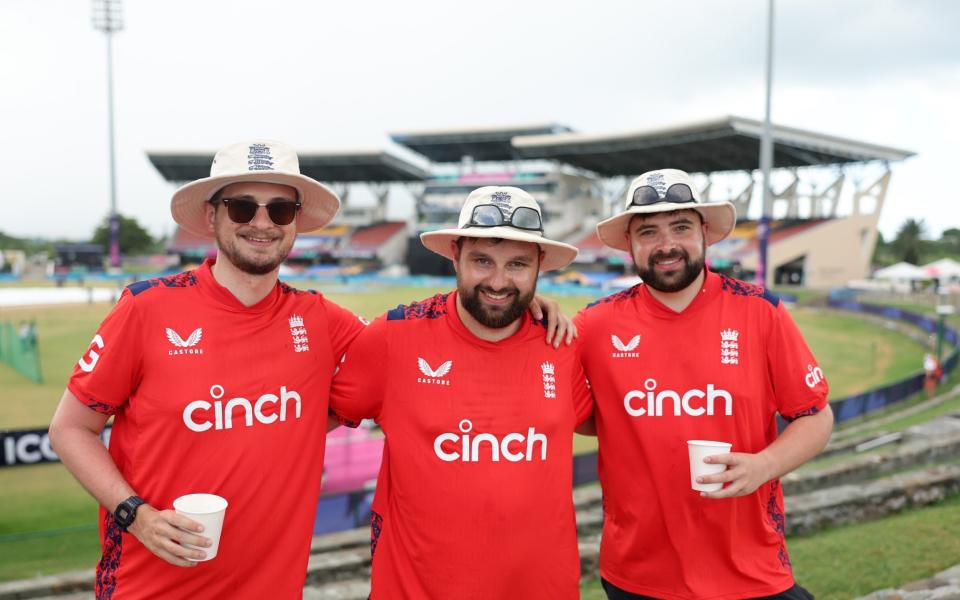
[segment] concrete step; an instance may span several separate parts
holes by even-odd
[[[360,579],[369,578],[371,558],[368,547],[339,549],[311,554],[308,563],[306,577],[306,584],[311,585],[318,585],[352,579]]]
[[[29,579],[0,583],[0,600],[26,600],[54,596],[58,598],[70,598],[78,594],[87,598],[92,597],[94,570],[85,570],[67,572],[56,575],[39,577]]]
[[[910,508],[920,507],[937,502],[960,492],[960,465],[943,465],[899,474],[864,483],[838,486],[803,494],[789,496],[785,499],[787,534],[807,533],[839,525],[875,519]]]
[[[334,582],[318,586],[305,586],[303,594],[303,600],[367,600],[370,592],[370,585],[369,578],[364,579],[356,579]]]
[[[955,600],[960,599],[960,563],[935,575],[931,578],[907,584],[898,589],[883,589],[861,597],[856,600]]]
[[[904,440],[898,444],[883,448],[876,452],[851,456],[848,460],[819,469],[795,471],[782,478],[784,493],[790,495],[806,493],[839,485],[858,483],[911,468],[943,462],[960,456],[960,419],[938,419],[943,425],[935,430],[904,431]]]
[[[362,527],[354,529],[314,536],[311,543],[311,554],[315,554],[340,549],[365,547],[369,548],[371,535],[369,527]]]

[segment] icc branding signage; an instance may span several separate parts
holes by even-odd
[[[59,458],[51,446],[47,429],[33,429],[29,430],[12,430],[0,431],[0,468],[23,465],[51,462],[58,462]],[[101,434],[101,438],[105,445],[109,445],[111,427],[106,427]]]

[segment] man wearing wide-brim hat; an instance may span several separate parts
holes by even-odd
[[[49,437],[67,468],[101,504],[99,520],[103,555],[96,572],[97,598],[290,598],[301,597],[320,485],[328,417],[328,398],[331,376],[346,348],[364,326],[356,316],[316,293],[297,290],[278,281],[278,271],[298,233],[324,226],[336,215],[340,201],[328,187],[300,173],[297,154],[287,145],[263,139],[228,146],[215,155],[209,177],[185,185],[174,194],[170,208],[176,223],[189,232],[216,240],[217,256],[194,270],[129,285],[79,360],[51,425]],[[217,555],[205,562],[211,541],[197,522],[172,510],[174,499],[192,493],[213,493],[227,501]],[[112,414],[114,418],[109,452],[100,441],[99,434]],[[265,535],[263,523],[276,523]]]
[[[596,400],[593,418],[599,441],[599,468],[605,511],[600,570],[604,589],[610,599],[679,598],[810,598],[794,580],[786,545],[783,500],[779,478],[816,455],[828,441],[833,422],[825,377],[782,301],[764,289],[705,269],[706,247],[727,238],[735,224],[735,209],[727,202],[704,202],[691,176],[680,170],[664,169],[641,174],[629,187],[622,212],[598,224],[598,236],[607,245],[630,253],[643,283],[603,299],[577,314],[584,368]],[[732,451],[703,459],[720,473],[692,477],[687,441],[732,443]],[[781,435],[777,433],[777,414],[790,423]]]
[[[571,487],[572,433],[593,405],[574,346],[554,347],[543,343],[543,326],[528,314],[539,273],[565,267],[577,256],[576,248],[544,237],[540,205],[519,188],[487,186],[470,192],[461,210],[458,227],[421,234],[423,245],[455,263],[457,290],[390,310],[360,334],[348,352],[331,389],[331,410],[346,421],[376,418],[387,438],[373,508],[372,598],[409,599],[436,598],[513,598],[559,600],[579,598],[579,563]]]

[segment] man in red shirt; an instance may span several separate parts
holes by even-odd
[[[543,238],[540,208],[533,198],[518,188],[487,186],[470,193],[462,209],[458,228],[421,234],[424,246],[452,260],[457,274],[457,290],[398,308],[375,320],[353,343],[332,383],[331,409],[346,422],[374,418],[385,432],[384,455],[374,500],[372,526],[372,600],[441,598],[467,600],[512,598],[555,600],[579,598],[579,563],[572,495],[572,433],[589,412],[592,402],[574,346],[545,346],[542,327],[526,313],[540,272],[565,267],[576,255],[576,248]]]
[[[174,193],[171,206],[174,219],[188,232],[217,239],[218,256],[195,270],[129,285],[78,363],[51,424],[50,437],[64,464],[102,506],[99,520],[103,555],[96,571],[97,598],[292,598],[301,596],[319,490],[327,424],[329,384],[337,362],[364,325],[357,317],[316,293],[296,290],[278,281],[278,271],[298,232],[313,230],[331,221],[340,206],[336,195],[320,183],[299,173],[298,156],[284,144],[259,141],[229,146],[215,155],[210,177],[190,183]],[[174,498],[196,492],[218,494],[228,501],[217,557],[197,563],[206,553],[182,545],[210,546],[198,524],[170,510]],[[100,443],[99,434],[111,414],[114,419],[109,451]]]
[[[623,212],[597,225],[599,238],[608,246],[630,252],[643,283],[603,299],[577,314],[582,362],[596,399],[594,419],[599,442],[599,472],[605,500],[600,570],[608,597],[614,600],[652,598],[684,599],[809,598],[809,593],[794,582],[786,546],[783,500],[778,478],[816,455],[828,441],[833,422],[826,380],[782,301],[762,288],[710,272],[704,266],[706,246],[724,239],[735,226],[735,210],[728,202],[703,203],[691,177],[682,171],[667,169],[643,174],[630,184]],[[701,483],[725,483],[719,492],[695,492],[691,488],[687,440],[713,440],[732,443],[732,453],[707,457],[706,462],[727,465],[724,473],[702,477]],[[776,417],[778,413],[790,423],[778,437]]]

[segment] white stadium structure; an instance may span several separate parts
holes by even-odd
[[[694,173],[706,198],[729,200],[736,205],[740,223],[732,236],[709,250],[710,267],[749,279],[757,266],[757,225],[750,205],[760,197],[757,170],[762,122],[739,117],[727,117],[650,130],[599,135],[575,132],[559,124],[392,133],[393,142],[420,156],[415,160],[404,159],[397,151],[349,152],[300,152],[302,172],[335,188],[344,200],[344,209],[328,227],[300,236],[288,263],[303,268],[322,265],[365,271],[403,263],[414,274],[452,274],[449,263],[422,248],[415,236],[422,231],[455,225],[460,204],[470,190],[483,185],[510,185],[526,189],[542,204],[547,235],[576,245],[581,251],[573,270],[623,271],[627,257],[602,246],[594,233],[595,223],[618,209],[630,179],[646,170],[669,167]],[[812,287],[829,287],[868,277],[877,235],[877,226],[891,176],[890,165],[913,156],[913,152],[777,125],[773,126],[775,179],[784,183],[774,194],[774,211],[769,244],[768,285],[800,284]],[[207,176],[214,153],[148,152],[149,160],[166,179],[177,184]],[[213,252],[210,241],[178,231],[169,248],[185,262],[193,262]],[[388,221],[387,205],[398,192],[414,197],[415,214],[405,221]],[[369,200],[363,205],[351,200],[362,196]]]

